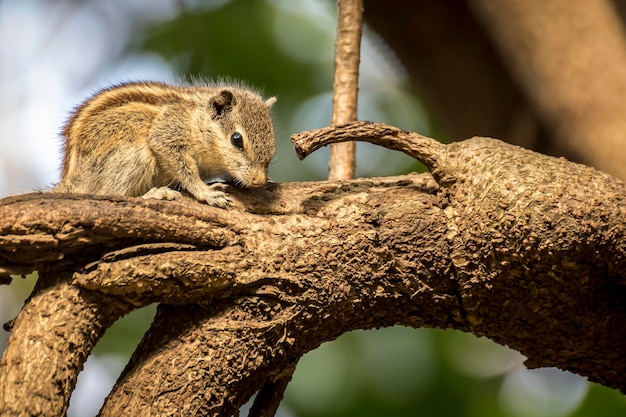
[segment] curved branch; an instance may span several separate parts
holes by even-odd
[[[398,324],[459,329],[482,335],[523,352],[532,366],[555,366],[585,375],[608,386],[626,390],[626,296],[626,245],[625,240],[626,186],[620,181],[593,169],[480,137],[444,146],[426,138],[416,138],[416,152],[429,159],[438,186],[428,174],[332,183],[272,184],[261,190],[232,190],[233,210],[221,210],[187,200],[164,202],[127,198],[98,198],[38,194],[0,201],[0,219],[12,218],[0,224],[0,266],[25,268],[27,258],[35,259],[39,268],[52,271],[69,267],[78,271],[68,283],[81,294],[110,294],[136,305],[157,299],[181,306],[164,306],[102,410],[102,415],[115,415],[132,404],[138,414],[151,411],[216,415],[234,413],[248,397],[271,381],[280,381],[301,355],[349,330]],[[13,350],[17,358],[1,362],[17,374],[29,363],[29,351]],[[54,313],[59,323],[74,321],[81,311],[59,309]],[[12,382],[3,385],[4,401],[19,399],[20,391]],[[59,237],[59,230],[78,233],[69,249]],[[26,322],[19,315],[11,339],[21,337]],[[347,135],[355,124],[331,129],[338,138]],[[72,362],[72,349],[61,349],[59,363]],[[394,129],[383,142],[400,149]],[[100,320],[102,327],[115,318],[95,318],[87,313],[81,321]],[[41,388],[53,392],[54,387],[31,383],[31,395]],[[361,123],[361,138],[376,138]],[[59,294],[45,298],[53,306]]]
[[[71,283],[71,273],[62,272],[39,277],[36,288],[12,326],[12,332],[0,362],[0,416],[61,416],[66,414],[70,396],[75,386],[77,377],[95,344],[113,322],[132,310],[131,306],[118,299],[84,291]]]
[[[283,215],[278,222],[272,221],[240,238],[246,249],[233,260],[233,269],[242,275],[256,274],[259,284],[203,307],[163,307],[149,332],[104,405],[101,416],[116,416],[133,404],[141,404],[138,414],[148,414],[156,412],[213,415],[232,415],[255,392],[271,381],[280,381],[304,353],[350,329],[367,328],[396,324],[466,328],[459,302],[459,295],[447,254],[445,218],[438,197],[433,193],[427,193],[415,182],[405,179],[405,186],[391,186],[382,180],[368,180],[371,184],[366,193],[341,192],[305,215]],[[170,363],[186,369],[211,369],[189,384],[189,374],[171,373]],[[297,277],[298,286],[288,280],[274,279],[286,275]],[[165,391],[176,393],[164,404],[160,399]],[[247,260],[248,268],[242,268],[236,264],[242,258]],[[186,358],[183,365],[175,358]]]
[[[356,121],[337,126],[333,126],[301,132],[293,135],[291,139],[299,159],[301,160],[316,150],[329,144],[350,141],[365,141],[391,149],[400,151],[422,162],[432,170],[442,156],[446,146],[433,139],[413,132],[404,131],[395,127],[381,123],[375,123],[367,121]]]

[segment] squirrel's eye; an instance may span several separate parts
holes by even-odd
[[[238,132],[234,132],[231,136],[230,140],[232,145],[236,147],[241,150],[243,150],[243,139],[242,135]]]

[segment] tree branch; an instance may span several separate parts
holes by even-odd
[[[14,322],[12,332],[0,362],[0,416],[62,416],[66,414],[70,396],[75,386],[77,377],[95,344],[113,322],[133,309],[119,299],[83,290],[71,282],[71,273],[60,272],[39,277],[36,288],[23,309]]]
[[[292,136],[292,141],[299,159],[302,160],[317,149],[332,143],[340,143],[348,141],[367,141],[391,149],[400,151],[424,163],[431,169],[435,168],[438,159],[443,157],[444,145],[435,140],[413,132],[403,131],[395,127],[381,123],[374,123],[366,121],[357,121],[338,126],[334,126],[297,133]]]
[[[363,14],[363,0],[338,0],[338,18],[337,37],[335,49],[335,68],[333,90],[333,107],[331,119],[331,125],[340,125],[357,120],[358,86]],[[354,142],[331,144],[329,168],[329,181],[354,179],[356,165],[356,146]]]
[[[34,396],[58,404],[67,400],[56,387],[73,387],[76,373],[100,332],[88,328],[87,324],[104,329],[126,309],[158,300],[163,303],[153,324],[103,407],[101,415],[162,413],[220,415],[234,414],[249,397],[269,383],[280,383],[304,353],[347,331],[400,324],[405,326],[455,328],[490,338],[524,353],[530,366],[555,366],[584,375],[597,382],[626,391],[626,300],[625,185],[621,181],[585,166],[541,155],[485,137],[446,145],[383,125],[357,123],[297,136],[302,152],[326,142],[325,134],[344,139],[354,130],[357,138],[412,152],[428,160],[438,185],[429,174],[333,183],[271,184],[260,190],[231,190],[233,209],[221,210],[185,199],[177,202],[147,201],[141,199],[35,194],[0,201],[0,226],[0,268],[27,270],[29,260],[47,274],[70,268],[78,272],[57,281],[67,286],[62,295],[37,291],[18,318],[2,361],[0,410],[13,410]],[[22,349],[17,339],[32,340],[38,337],[66,348],[55,350]],[[71,300],[88,295],[122,303],[114,312],[100,313],[104,300],[92,304]],[[54,364],[73,363],[51,380],[38,378],[20,379],[8,375],[49,375]],[[74,335],[89,333],[77,361]],[[36,313],[43,319],[54,314],[53,328],[48,318],[24,336]],[[45,366],[30,356],[34,353],[50,358]],[[57,303],[68,290],[69,305]]]

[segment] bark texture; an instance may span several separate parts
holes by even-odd
[[[128,198],[33,194],[3,199],[0,206],[0,267],[6,272],[39,269],[45,279],[18,318],[1,363],[1,415],[21,415],[18,408],[34,397],[41,398],[40,415],[61,415],[77,373],[102,329],[132,307],[160,301],[157,316],[100,412],[102,416],[161,414],[196,415],[232,415],[255,392],[267,393],[286,382],[301,355],[349,330],[395,325],[453,328],[488,337],[523,352],[531,366],[557,366],[626,392],[626,295],[626,245],[624,241],[626,187],[621,181],[588,167],[539,154],[484,137],[447,145],[389,126],[359,122],[296,135],[293,139],[302,157],[323,144],[347,140],[367,140],[420,157],[431,168],[431,174],[327,183],[271,184],[260,190],[231,190],[234,207],[224,211],[186,199],[175,203]],[[50,348],[26,348],[23,341],[43,340]],[[52,317],[30,330],[29,317]],[[19,378],[37,373],[53,378]],[[57,273],[71,269],[74,275]]]
[[[40,278],[33,294],[13,324],[10,345],[6,350],[0,365],[0,414],[4,416],[24,415],[29,416],[60,416],[65,415],[78,374],[82,369],[84,362],[97,341],[114,321],[130,310],[128,305],[113,298],[91,293],[71,284],[71,273],[60,273]],[[39,389],[35,387],[45,381],[45,389]]]

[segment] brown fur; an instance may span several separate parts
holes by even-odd
[[[61,183],[57,186],[56,191],[99,194],[144,195],[150,198],[176,198],[177,194],[174,190],[157,190],[164,187],[173,187],[187,191],[197,199],[213,205],[224,206],[228,203],[219,186],[209,186],[205,182],[221,178],[246,186],[258,186],[267,183],[267,170],[275,149],[274,137],[270,109],[276,99],[263,100],[257,93],[244,87],[231,85],[175,86],[153,82],[139,82],[119,85],[99,92],[77,108],[64,128],[65,152]],[[238,131],[243,137],[243,151],[231,143],[231,135]]]

